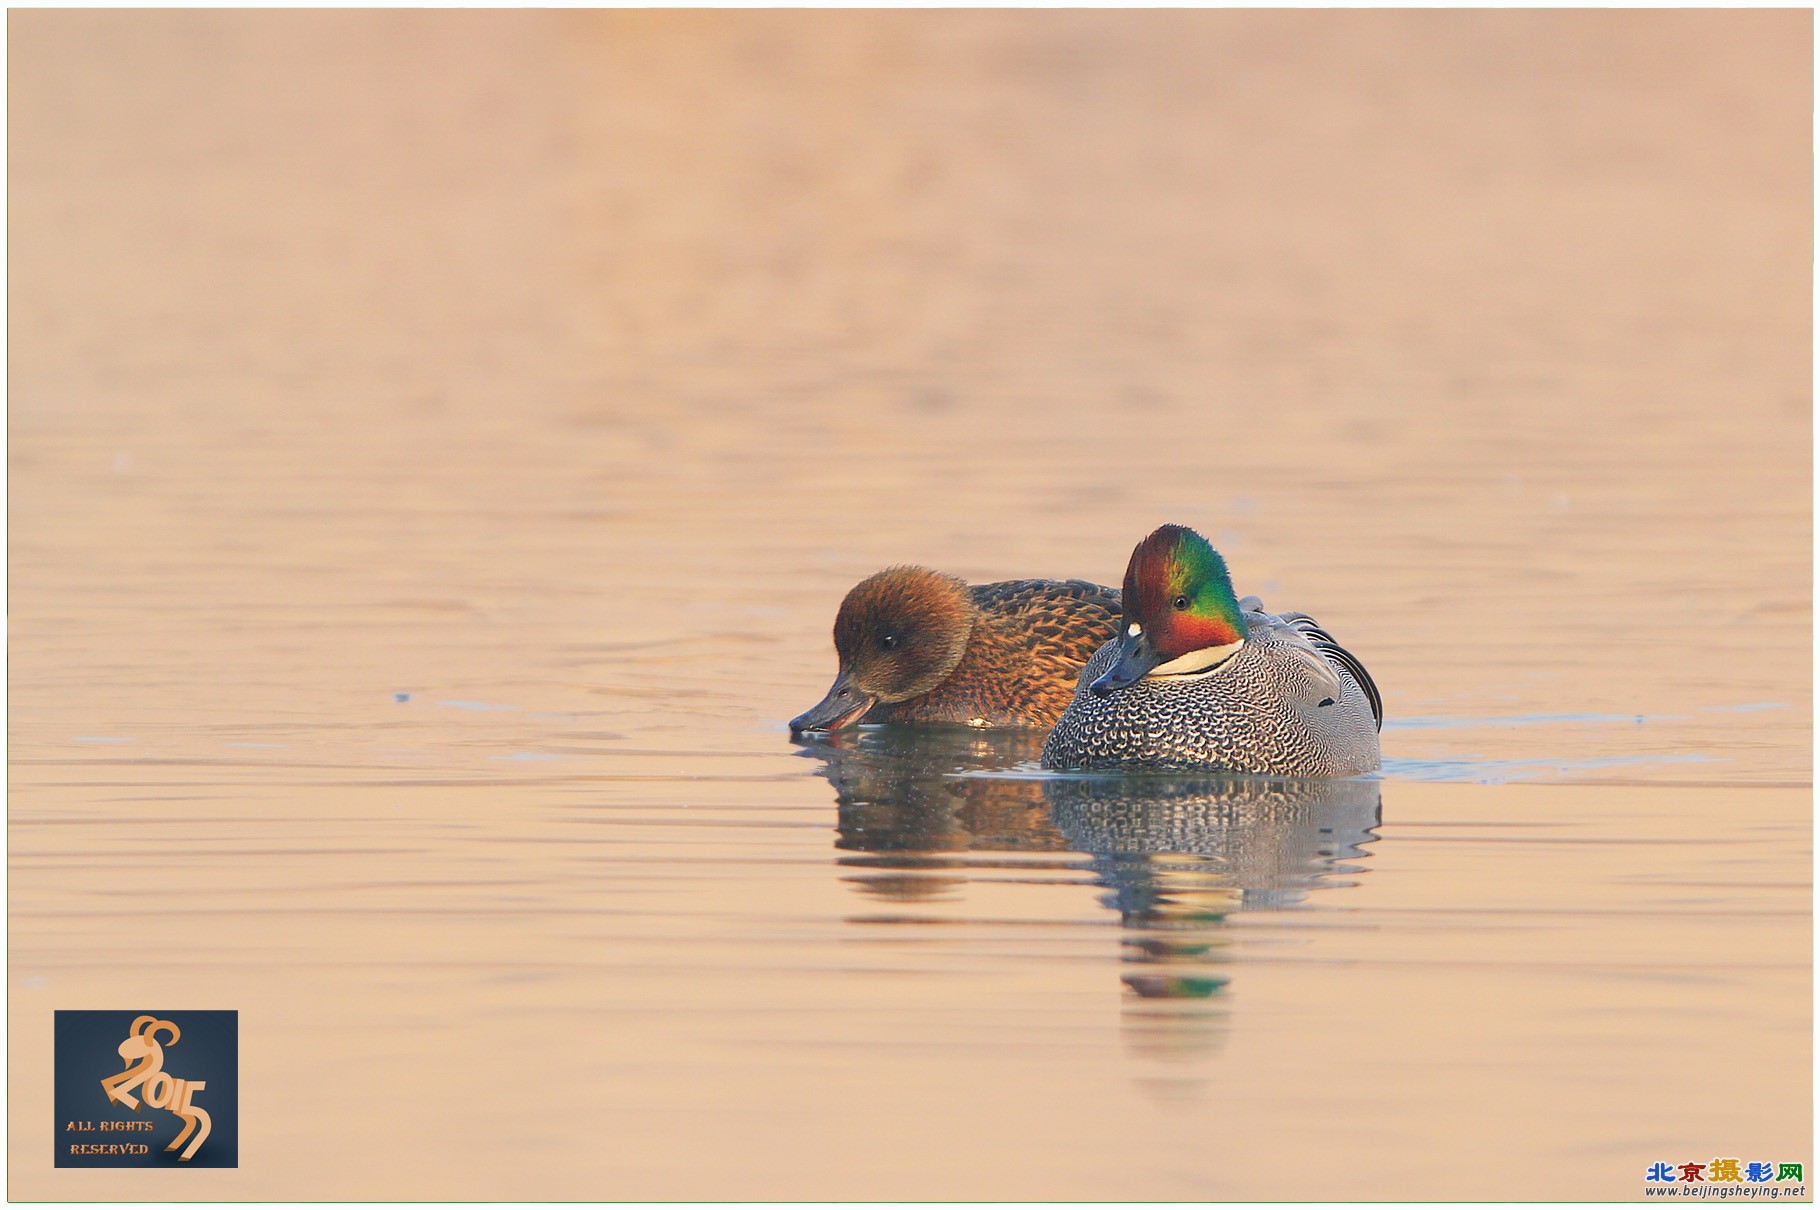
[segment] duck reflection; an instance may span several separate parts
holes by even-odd
[[[1121,980],[1132,996],[1124,1016],[1124,1035],[1133,1052],[1153,1059],[1182,1058],[1216,1049],[1224,1035],[1225,1015],[1218,998],[1227,985],[1228,918],[1236,912],[1280,909],[1300,903],[1314,886],[1349,886],[1382,815],[1380,783],[1374,780],[1318,780],[1199,776],[1192,778],[1076,778],[1042,782],[1052,821],[1075,851],[1086,853],[1099,882],[1109,890],[1101,902],[1118,912],[1123,927]]]
[[[857,854],[839,859],[842,866],[867,872],[854,877],[861,893],[896,901],[926,900],[948,894],[965,881],[964,870],[980,868],[980,861],[965,854],[995,851],[1068,852],[1072,845],[1050,822],[1041,782],[1029,779],[958,777],[954,774],[999,770],[1038,758],[1042,733],[889,727],[827,734],[804,743],[798,754],[824,762],[820,772],[836,790],[837,848]]]
[[[1127,992],[1122,1026],[1129,1048],[1144,1058],[1181,1059],[1217,1049],[1225,1031],[1231,919],[1237,913],[1293,908],[1314,888],[1349,886],[1381,820],[1381,783],[1375,780],[1317,780],[1208,774],[1059,777],[1033,773],[1043,736],[1029,733],[883,728],[839,733],[803,743],[799,754],[823,762],[820,771],[836,791],[839,859],[862,894],[895,901],[926,900],[953,893],[974,872],[994,864],[979,855],[995,851],[1059,855],[1052,863],[1019,856],[1016,869],[1089,870],[1121,923],[1121,980]]]

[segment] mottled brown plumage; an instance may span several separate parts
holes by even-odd
[[[1069,701],[1082,666],[1098,647],[1114,637],[1121,607],[1117,590],[1083,581],[1021,580],[969,586],[957,578],[921,567],[905,566],[885,570],[855,585],[842,604],[833,630],[841,671],[823,701],[791,722],[792,731],[829,730],[866,723],[947,724],[1004,727],[1051,727]]]

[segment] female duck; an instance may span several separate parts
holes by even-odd
[[[1199,769],[1304,777],[1346,777],[1377,769],[1382,708],[1376,686],[1360,662],[1304,613],[1268,614],[1257,597],[1236,600],[1224,560],[1197,532],[1166,524],[1136,546],[1125,576],[1120,637],[1099,649],[1084,669],[1073,698],[1044,745],[1041,763],[1048,768]]]
[[[1083,581],[1021,580],[970,586],[957,578],[920,567],[900,566],[877,573],[849,590],[833,626],[840,671],[823,700],[790,722],[792,732],[829,731],[864,723],[941,724],[1005,727],[1051,727],[1068,702],[1082,667],[1093,651],[1115,635],[1120,605],[1117,591]]]

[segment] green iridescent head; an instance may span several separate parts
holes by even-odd
[[[1090,687],[1102,697],[1152,673],[1199,672],[1224,659],[1243,642],[1247,631],[1224,560],[1202,536],[1187,527],[1170,524],[1158,528],[1135,547],[1124,580],[1120,659],[1115,667]],[[1205,661],[1187,658],[1207,652]],[[1169,667],[1179,663],[1196,667]]]

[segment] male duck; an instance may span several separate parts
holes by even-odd
[[[1205,539],[1189,528],[1165,524],[1135,548],[1124,579],[1121,637],[1103,646],[1085,666],[1073,698],[1044,745],[1041,760],[1045,768],[1202,769],[1302,777],[1349,777],[1378,769],[1382,707],[1377,687],[1361,663],[1304,613],[1269,614],[1256,596],[1236,600],[1225,563]]]
[[[790,722],[791,733],[834,730],[862,723],[949,724],[1001,727],[1051,727],[1067,704],[1083,664],[1097,647],[1115,636],[1120,607],[1118,591],[1079,580],[1018,580],[971,586],[954,577],[920,567],[900,566],[882,571],[858,583],[842,601],[833,629],[840,671],[823,700]]]

